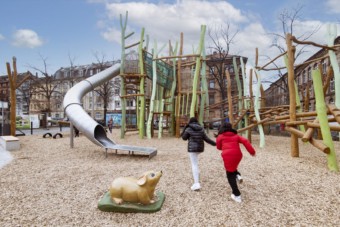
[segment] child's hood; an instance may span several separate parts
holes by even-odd
[[[201,131],[203,128],[201,125],[195,122],[191,123],[189,125],[190,129],[191,128],[195,131]]]

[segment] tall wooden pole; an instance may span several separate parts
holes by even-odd
[[[292,36],[289,32],[286,36],[287,51],[288,61],[288,78],[289,98],[289,104],[290,106],[289,111],[290,117],[290,121],[296,121],[296,97],[294,81],[294,72],[295,50],[295,46],[293,46],[292,37]],[[299,157],[298,137],[294,134],[292,132],[291,137],[291,156],[294,157]]]
[[[10,115],[11,123],[10,127],[11,135],[14,136],[16,135],[16,92],[15,94],[16,88],[17,73],[16,64],[16,59],[17,58],[13,57],[13,73],[12,73],[10,65],[10,63],[6,62],[8,76],[10,85],[10,98],[11,102],[10,109]]]

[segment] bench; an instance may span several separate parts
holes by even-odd
[[[0,139],[0,143],[3,148],[8,151],[20,150],[20,142],[18,138],[13,136],[1,136]]]

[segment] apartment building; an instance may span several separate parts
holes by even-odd
[[[62,119],[66,117],[64,113],[63,104],[63,98],[69,89],[73,87],[77,83],[102,71],[108,68],[120,61],[109,61],[111,62],[95,63],[84,65],[68,67],[63,67],[57,70],[50,78],[42,77],[34,84],[36,92],[33,94],[30,107],[30,114],[36,114],[50,112],[51,119]],[[100,89],[104,89],[101,87],[97,87],[94,91],[90,92],[84,96],[82,101],[83,107],[94,119],[99,120],[103,119],[104,111],[104,104]],[[119,78],[114,78],[105,85],[107,89],[114,90],[121,85]],[[117,104],[120,106],[118,102],[109,103],[108,109],[115,109]],[[50,86],[46,87],[41,86],[45,81]]]
[[[62,67],[50,76],[34,75],[31,79],[26,81],[17,91],[17,115],[39,115],[42,120],[41,115],[49,116],[53,119],[62,119],[66,118],[63,107],[63,98],[68,90],[77,83],[100,72],[113,65],[121,61],[111,61],[102,63],[94,63],[86,65]],[[217,119],[221,116],[220,112],[226,110],[227,106],[226,103],[221,110],[221,105],[217,105],[222,101],[220,87],[214,76],[214,71],[219,70],[218,65],[231,74],[232,84],[232,96],[237,95],[237,87],[233,64],[233,57],[236,57],[238,66],[240,66],[240,56],[228,56],[227,58],[221,59],[210,54],[207,58],[207,77],[209,93],[209,104],[218,104],[209,109],[210,119]],[[86,112],[95,119],[99,121],[104,119],[104,105],[103,98],[100,91],[101,87],[97,87],[94,91],[90,92],[83,97],[82,104]],[[110,90],[110,98],[106,108],[107,110],[106,114],[121,114],[120,86],[122,78],[117,76],[106,84]],[[182,92],[189,91],[192,87],[193,74],[195,70],[194,64],[189,64],[181,69],[182,81]],[[9,85],[7,75],[0,77],[0,100],[8,100],[9,94]],[[128,116],[136,114],[136,98],[128,98],[126,108]],[[146,80],[146,85],[145,94],[147,102],[151,94],[151,80]],[[139,61],[127,61],[127,67],[130,71],[135,67],[138,74],[138,67]],[[190,62],[194,62],[194,57],[183,60],[183,64]],[[234,111],[236,114],[238,106],[234,105]],[[131,93],[135,89],[129,89]],[[242,83],[242,78],[239,74]]]
[[[302,106],[304,111],[310,111],[315,110],[315,103],[314,90],[312,80],[312,70],[317,68],[321,69],[322,76],[322,80],[326,81],[327,71],[330,66],[330,61],[327,50],[321,49],[314,54],[304,62],[307,64],[302,64],[295,68],[295,80],[297,84],[300,98]],[[272,83],[268,89],[266,89],[265,94],[266,104],[267,106],[288,105],[289,103],[289,93],[288,86],[287,82],[288,74],[286,73],[276,81]],[[334,103],[335,99],[335,95],[334,76],[330,80],[329,86],[327,90],[325,95],[325,99],[326,103]],[[337,47],[336,55],[338,63],[340,63],[340,51]],[[340,36],[335,39],[335,44],[340,44]],[[313,63],[307,63],[311,61]]]

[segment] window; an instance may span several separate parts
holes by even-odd
[[[311,68],[309,66],[308,71],[308,81],[311,81]]]
[[[215,81],[213,80],[209,80],[209,88],[213,88],[211,89],[215,88]]]
[[[97,108],[101,108],[102,104],[98,102],[97,104]]]
[[[310,97],[313,97],[313,87],[311,85],[309,88],[309,93]]]
[[[116,109],[118,107],[120,107],[120,101],[115,101],[115,105]]]
[[[327,69],[327,64],[325,60],[323,60],[322,63],[322,74],[325,74]]]
[[[214,74],[215,68],[214,67],[210,67],[210,74]]]
[[[114,95],[119,95],[119,89],[117,88],[115,89],[114,90]]]
[[[214,95],[209,95],[209,105],[216,103],[215,102]]]
[[[97,119],[102,119],[102,114],[100,112],[96,112],[95,117]]]
[[[306,73],[307,72],[303,71],[302,78],[302,84],[306,83],[306,78],[307,80],[306,76]]]
[[[127,100],[127,107],[133,107],[133,100]]]
[[[334,77],[330,80],[330,85],[329,86],[330,92],[334,92],[335,90]]]

